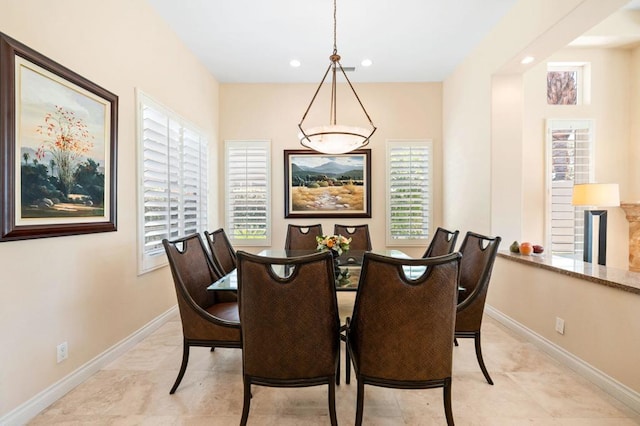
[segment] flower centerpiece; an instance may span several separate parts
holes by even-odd
[[[322,251],[331,250],[333,254],[337,254],[338,257],[344,252],[348,251],[351,238],[347,238],[341,235],[333,235],[329,236],[323,235],[316,237],[317,244],[317,251]]]

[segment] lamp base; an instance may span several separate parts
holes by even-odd
[[[606,265],[606,250],[607,218],[607,210],[584,210],[584,245],[583,258],[584,262],[592,263],[592,251],[593,243],[592,241],[593,237],[592,233],[593,221],[594,216],[599,216],[598,251],[598,264],[602,265]]]

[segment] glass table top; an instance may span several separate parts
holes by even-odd
[[[357,290],[362,262],[365,251],[350,250],[335,259],[336,277],[336,290],[341,291],[353,291]],[[236,270],[234,270],[209,286],[207,290],[218,291],[235,291],[238,287],[237,275]],[[285,259],[289,257],[294,257],[316,253],[316,250],[296,250],[268,249],[260,252],[259,255],[268,257],[281,258]],[[374,250],[373,253],[379,254],[392,257],[408,259],[411,257],[399,250]],[[415,267],[403,266],[403,270],[408,277],[418,277],[424,273],[425,267]],[[274,271],[281,276],[286,276],[285,272],[286,264],[274,266]]]

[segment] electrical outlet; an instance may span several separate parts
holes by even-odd
[[[564,319],[557,317],[556,316],[555,331],[563,335],[564,333],[565,323]]]
[[[59,363],[68,358],[68,344],[66,341],[56,346],[58,347],[57,348],[57,363]]]

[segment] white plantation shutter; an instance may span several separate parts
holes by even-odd
[[[551,253],[574,253],[579,254],[583,252],[584,213],[584,207],[573,206],[571,203],[574,184],[592,182],[593,120],[548,120],[547,125],[549,179],[550,183],[548,206],[550,220],[548,222],[548,236],[551,246]]]
[[[271,194],[270,175],[270,141],[225,141],[225,229],[232,244],[247,246],[271,246],[270,203]]]
[[[203,231],[207,223],[207,141],[199,131],[166,108],[139,92],[138,96],[139,156],[141,183],[139,200],[140,208],[140,252],[139,273],[147,272],[167,263],[161,239],[171,239]]]
[[[184,234],[186,235],[202,231],[206,228],[207,220],[207,205],[206,201],[207,189],[207,144],[202,142],[202,137],[196,132],[191,129],[185,127],[183,130],[183,148],[182,163],[183,167],[182,184],[182,210],[184,221]]]
[[[432,191],[432,141],[387,141],[387,245],[422,245],[430,236]]]

